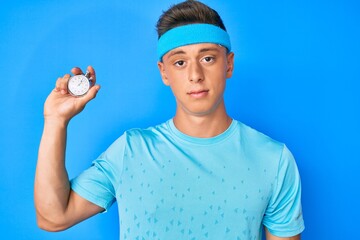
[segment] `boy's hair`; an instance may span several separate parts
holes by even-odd
[[[226,31],[226,29],[221,18],[217,12],[213,9],[202,3],[198,1],[192,0],[187,0],[187,1],[171,6],[168,10],[163,12],[159,19],[157,23],[156,28],[158,35],[159,39],[164,33],[173,28],[184,25],[195,23],[204,23],[211,24],[217,26]]]

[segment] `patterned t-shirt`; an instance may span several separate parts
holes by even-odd
[[[240,122],[233,120],[228,129],[220,135],[210,138],[195,138],[184,134],[177,129],[171,119],[163,124],[146,129],[134,129],[127,131],[93,162],[91,167],[71,181],[72,189],[82,197],[106,210],[117,200],[120,219],[120,239],[192,239],[227,239],[240,240],[261,239],[263,225],[267,227],[272,234],[280,237],[293,236],[303,231],[304,227],[301,206],[301,187],[299,173],[293,157],[284,144],[277,142]]]

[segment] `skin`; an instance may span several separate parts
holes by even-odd
[[[272,235],[268,230],[268,229],[265,228],[266,238],[268,240],[300,240],[301,238],[300,234],[295,236],[282,238]]]
[[[213,137],[225,131],[229,126],[231,122],[231,118],[227,115],[223,98],[226,83],[226,79],[231,77],[233,69],[234,53],[226,54],[226,49],[215,44],[194,44],[174,49],[163,57],[163,62],[159,62],[158,65],[164,84],[171,88],[176,100],[177,108],[174,119],[174,123],[179,130],[186,134],[196,137]]]
[[[218,45],[205,43],[189,45],[174,49],[163,56],[163,62],[158,62],[158,67],[164,84],[170,87],[175,97],[177,105],[174,120],[175,126],[182,132],[190,136],[204,138],[213,137],[225,131],[230,125],[232,120],[226,112],[223,96],[227,79],[232,76],[234,65],[234,53],[227,53],[225,48]],[[96,84],[84,97],[76,98],[68,94],[67,82],[71,75],[67,74],[57,80],[55,89],[51,92],[44,105],[44,130],[40,145],[35,180],[35,189],[34,193],[37,221],[40,228],[50,231],[58,231],[66,229],[104,210],[100,207],[84,199],[71,190],[65,166],[65,153],[67,125],[72,118],[83,110],[87,103],[95,97],[100,87]],[[300,236],[285,238],[275,237],[266,230],[266,239],[271,240],[285,239],[290,240],[299,240]],[[88,67],[92,78],[96,81],[95,72],[92,67]],[[74,68],[71,73],[76,74],[82,73],[79,68]]]

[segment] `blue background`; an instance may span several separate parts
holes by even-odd
[[[92,64],[97,72],[98,82],[102,87],[97,97],[69,125],[67,156],[67,167],[71,178],[83,170],[125,130],[132,127],[145,127],[163,122],[174,115],[175,105],[171,91],[162,84],[156,65],[156,41],[155,24],[162,10],[167,9],[173,1],[78,1],[22,1],[1,1],[0,14],[0,77],[1,81],[0,130],[0,180],[0,230],[1,239],[34,239],[38,240],[73,239],[118,239],[118,220],[116,203],[107,214],[100,214],[66,231],[58,233],[48,233],[36,227],[33,197],[33,184],[39,143],[43,125],[43,104],[58,77],[68,73],[73,66],[85,67]],[[360,116],[360,83],[360,2],[353,0],[272,1],[258,0],[223,1],[207,0],[205,2],[220,13],[231,36],[236,63],[233,78],[229,80],[225,97],[228,111],[233,117],[287,144],[295,156],[302,177],[303,191],[303,207],[306,226],[302,239],[354,239],[358,236],[359,196],[359,181],[357,174],[360,164],[359,150]]]

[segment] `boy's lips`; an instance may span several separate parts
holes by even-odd
[[[206,96],[208,94],[209,90],[203,89],[205,90],[192,90],[187,93],[189,95],[196,98],[200,98]]]

